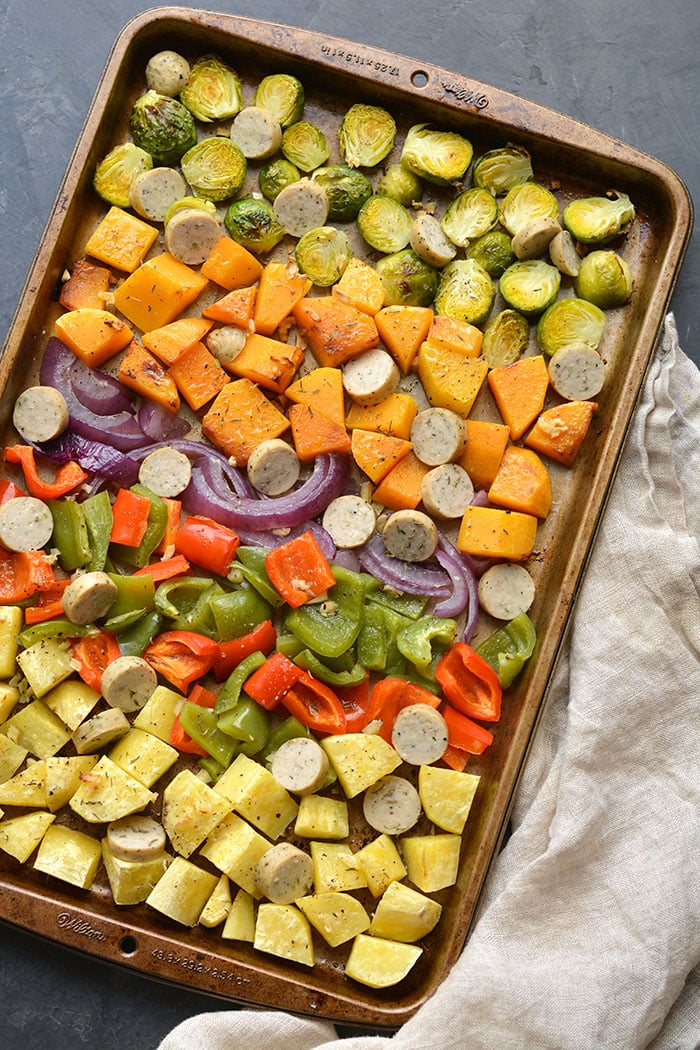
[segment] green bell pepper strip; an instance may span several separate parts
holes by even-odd
[[[240,637],[263,621],[272,619],[272,611],[270,606],[253,588],[245,587],[218,596],[208,603],[215,623],[217,640],[222,641]]]
[[[225,596],[226,592],[217,581],[209,580],[209,586],[202,590],[195,602],[181,612],[172,625],[173,629],[191,631],[205,635],[210,638],[217,639],[218,635],[217,627],[212,608],[212,602],[220,597]]]
[[[150,506],[146,531],[138,547],[134,548],[119,544],[112,544],[113,553],[122,561],[136,568],[142,568],[147,564],[163,536],[168,522],[168,508],[164,501],[147,487],[139,484],[131,485],[131,491],[149,500]]]
[[[355,643],[362,625],[365,586],[362,575],[334,564],[330,567],[337,583],[328,590],[328,600],[321,603],[308,603],[290,611],[285,618],[285,629],[293,633],[310,649],[320,657],[332,658],[339,657]]]
[[[173,578],[160,583],[155,592],[155,608],[160,614],[174,620],[192,608],[202,593],[212,586],[212,578],[192,576]]]
[[[219,693],[214,709],[216,714],[220,715],[236,707],[239,702],[243,685],[253,672],[265,664],[266,656],[260,651],[255,651],[244,658],[226,679]]]
[[[75,625],[66,619],[60,618],[41,622],[26,628],[17,636],[19,644],[24,648],[28,648],[34,643],[48,639],[63,640],[86,635],[91,632],[89,627]]]
[[[401,654],[412,663],[419,673],[427,673],[434,657],[433,642],[441,643],[445,648],[452,644],[456,634],[457,622],[451,619],[428,616],[399,629],[396,638],[397,646]]]
[[[205,771],[211,778],[214,783],[216,782],[225,771],[225,767],[215,759],[210,756],[205,757],[200,757],[198,760],[199,767]]]
[[[60,563],[63,569],[69,572],[87,566],[91,556],[88,531],[82,506],[73,500],[65,499],[61,500],[49,500],[48,505],[53,521],[52,546],[58,549]]]
[[[136,610],[155,611],[155,585],[152,576],[147,574],[131,576],[115,573],[108,573],[117,588],[117,595],[110,609],[110,617],[118,617]]]
[[[410,594],[398,594],[392,590],[380,589],[369,594],[369,601],[390,609],[412,620],[417,620],[422,617],[429,602],[429,598]]]
[[[386,669],[388,650],[388,629],[384,609],[380,606],[369,602],[365,605],[362,625],[357,640],[356,650],[358,663],[368,670],[382,672]]]
[[[160,631],[162,626],[162,618],[157,612],[153,611],[142,615],[133,625],[119,633],[118,642],[122,655],[141,656],[151,642]]]
[[[249,698],[243,697],[236,705],[219,716],[217,725],[220,731],[231,737],[239,743],[239,752],[249,756],[255,755],[265,747],[270,737],[270,714]]]
[[[325,664],[309,649],[304,649],[293,658],[298,666],[309,672],[315,677],[327,684],[338,687],[356,685],[363,681],[367,675],[365,667],[360,663],[355,663],[350,670],[334,670]]]
[[[108,492],[104,490],[87,499],[81,504],[84,514],[89,539],[90,559],[85,567],[87,571],[104,571],[107,561],[110,537],[113,521],[113,515]]]
[[[240,546],[236,553],[237,560],[233,566],[240,571],[243,577],[251,586],[255,588],[262,597],[274,607],[280,607],[283,603],[283,599],[270,580],[265,565],[265,559],[267,551],[263,548],[259,548],[247,546]]]
[[[524,611],[506,624],[499,628],[476,647],[476,651],[496,673],[503,688],[510,686],[521,671],[533,652],[537,638],[535,626]]]
[[[278,634],[275,649],[292,660],[304,649],[304,644],[297,636],[290,632]]]
[[[181,726],[184,731],[224,768],[228,768],[238,748],[237,743],[234,739],[219,730],[217,717],[212,710],[191,702],[187,701],[183,704],[179,717]]]

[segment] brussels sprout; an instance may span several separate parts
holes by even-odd
[[[254,94],[253,105],[263,107],[273,114],[283,128],[299,121],[303,113],[305,101],[305,95],[302,83],[294,76],[287,74],[273,74],[265,77],[261,80]]]
[[[287,186],[301,179],[301,173],[292,163],[284,158],[277,158],[266,165],[260,170],[258,178],[260,189],[264,196],[273,203],[279,193]]]
[[[493,228],[498,223],[498,207],[494,198],[484,188],[473,188],[460,193],[448,206],[441,222],[442,229],[452,242],[460,247],[466,247],[470,241],[483,235]]]
[[[385,110],[377,106],[362,104],[354,104],[342,119],[338,132],[341,154],[350,167],[373,167],[380,163],[393,149],[396,135],[396,125],[392,116]]]
[[[388,254],[400,251],[408,245],[413,218],[404,206],[392,198],[375,193],[362,206],[357,217],[357,226],[362,237],[372,248]]]
[[[130,131],[135,144],[150,154],[156,164],[168,166],[176,163],[197,141],[197,133],[193,117],[189,110],[176,99],[149,90],[135,102],[130,118]]]
[[[439,281],[439,271],[425,262],[411,249],[407,248],[399,252],[385,256],[378,260],[375,267],[381,278],[385,292],[385,305],[404,305],[429,306],[434,300]]]
[[[442,272],[435,300],[436,312],[475,325],[482,324],[488,317],[493,306],[496,292],[494,283],[486,271],[474,259],[459,259],[450,263]]]
[[[235,72],[215,56],[205,56],[193,64],[187,84],[181,91],[180,98],[182,102],[196,118],[206,123],[225,119],[235,116],[243,106],[243,98],[240,80]]]
[[[501,223],[513,237],[522,228],[536,219],[546,217],[557,218],[559,210],[558,202],[554,194],[543,186],[534,182],[526,182],[515,187],[508,192],[501,204],[500,215]]]
[[[204,138],[188,151],[181,159],[182,172],[196,195],[212,201],[222,201],[235,195],[241,188],[245,179],[247,170],[247,162],[239,147],[229,139],[219,136]]]
[[[224,218],[224,224],[230,236],[245,248],[253,252],[266,253],[272,250],[285,235],[285,231],[276,218],[270,203],[249,196],[230,203]]]
[[[524,148],[509,146],[488,151],[475,161],[472,175],[474,186],[486,189],[494,196],[502,196],[515,187],[532,179],[533,173],[530,155]]]
[[[528,344],[529,338],[529,324],[525,317],[513,309],[506,309],[497,315],[489,322],[484,331],[482,347],[482,355],[490,368],[513,363],[521,356]]]
[[[575,239],[585,244],[596,244],[605,242],[620,233],[623,227],[635,218],[635,209],[629,197],[623,193],[615,192],[614,196],[582,198],[571,202],[565,207],[562,218],[564,225]]]
[[[510,237],[504,232],[499,230],[492,230],[476,240],[468,248],[466,254],[468,258],[473,258],[493,277],[499,277],[516,259],[512,249]]]
[[[597,350],[605,324],[605,315],[596,305],[580,298],[571,297],[561,299],[552,304],[539,319],[536,333],[537,341],[544,353],[550,356],[565,345],[577,342],[582,342]]]
[[[317,169],[312,176],[312,180],[318,182],[326,193],[329,203],[329,211],[328,218],[333,222],[345,222],[354,220],[363,204],[372,194],[372,185],[369,179],[361,172],[346,165],[339,164]]]
[[[613,251],[598,250],[592,252],[581,261],[578,274],[573,285],[577,295],[603,309],[610,309],[624,305],[630,297],[632,289],[632,275],[628,263]]]
[[[352,255],[349,239],[344,232],[331,226],[323,226],[309,231],[298,240],[295,251],[295,255],[298,267],[316,286],[329,287],[340,279]]]
[[[419,124],[411,127],[407,134],[400,159],[402,164],[414,173],[434,184],[447,185],[455,182],[462,178],[470,164],[473,153],[473,147],[469,141],[457,133],[432,129],[428,124]]]
[[[216,218],[216,207],[212,202],[203,198],[191,196],[183,196],[169,206],[165,213],[163,221],[165,226],[180,212],[195,209],[201,210]]]
[[[499,282],[499,290],[507,305],[528,317],[538,315],[554,302],[560,287],[561,275],[558,269],[541,260],[527,260],[514,263],[504,271]]]
[[[423,186],[420,178],[401,163],[389,165],[377,185],[377,192],[383,195],[391,197],[407,207],[421,202],[423,194]]]
[[[146,65],[145,78],[148,89],[172,97],[176,96],[187,82],[190,74],[190,66],[187,60],[177,52],[170,50],[165,50],[153,55]]]
[[[281,149],[284,156],[303,172],[310,172],[325,163],[330,155],[330,150],[324,133],[319,127],[307,121],[299,121],[286,128],[282,136]]]
[[[152,169],[153,163],[151,155],[131,142],[115,146],[97,165],[93,180],[94,188],[101,198],[110,204],[123,208],[130,207],[130,186],[137,176]]]

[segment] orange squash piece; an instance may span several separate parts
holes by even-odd
[[[367,314],[374,315],[383,307],[385,298],[384,286],[380,276],[372,266],[357,257],[352,257],[348,263],[340,279],[332,288],[332,294],[339,297]]]
[[[509,428],[504,424],[468,419],[466,423],[467,440],[464,450],[457,462],[469,475],[475,488],[488,488],[496,475],[509,439]]]
[[[261,264],[252,253],[224,234],[214,246],[206,260],[202,263],[200,270],[203,275],[228,291],[249,286],[255,283],[259,278],[263,268]]]
[[[345,428],[344,390],[341,370],[331,367],[321,367],[314,369],[291,384],[284,392],[293,403],[310,405],[336,423],[341,427]]]
[[[298,347],[253,332],[247,339],[242,349],[228,365],[228,370],[235,375],[248,378],[274,393],[283,393],[291,382],[303,359],[303,351]]]
[[[499,470],[488,491],[488,497],[490,502],[500,506],[530,514],[543,520],[547,516],[551,507],[552,497],[551,479],[546,466],[535,452],[530,449],[517,446],[511,446],[505,450]]]
[[[86,254],[120,270],[132,273],[140,265],[157,238],[158,229],[119,207],[112,206],[93,232],[85,246]]]
[[[431,405],[452,410],[465,418],[469,415],[489,370],[484,358],[470,358],[458,351],[437,348],[427,341],[421,345],[418,355],[417,371],[426,394]]]
[[[166,252],[147,260],[124,281],[114,292],[114,302],[117,309],[143,332],[149,332],[172,321],[199,296],[208,283],[206,278]]]
[[[379,342],[379,334],[373,318],[335,296],[304,297],[294,306],[293,311],[300,333],[306,341],[318,363],[323,366],[336,366],[357,356],[364,351],[375,348]]]
[[[255,330],[264,335],[272,335],[283,320],[289,316],[297,302],[307,295],[313,284],[305,275],[289,271],[284,264],[277,262],[270,262],[264,268],[261,274],[253,317]]]
[[[352,431],[351,447],[352,455],[358,467],[376,484],[380,482],[399,461],[408,455],[412,447],[409,441],[378,433],[356,429]]]
[[[180,397],[175,383],[162,366],[137,340],[133,340],[128,347],[119,367],[118,377],[121,382],[138,394],[156,402],[169,411],[176,413],[180,406]]]
[[[385,476],[376,488],[372,496],[373,500],[392,510],[409,509],[415,509],[421,501],[421,490],[422,480],[431,468],[419,460],[411,450],[408,454],[395,465]]]
[[[519,439],[542,411],[548,387],[549,377],[543,354],[520,359],[512,364],[497,366],[488,373],[488,383],[504,422],[509,427],[511,437],[514,441]]]
[[[239,466],[245,466],[251,453],[262,441],[280,436],[289,426],[289,421],[271,402],[255,383],[245,377],[229,383],[222,389],[202,420],[202,433]]]
[[[411,427],[418,410],[417,403],[411,395],[395,391],[377,404],[365,406],[355,403],[350,406],[347,416],[347,426],[351,429],[360,429],[379,432],[408,440],[410,436]]]
[[[289,407],[288,416],[291,426],[293,440],[298,457],[303,462],[311,461],[320,454],[334,452],[347,453],[351,447],[351,440],[345,429],[310,405],[295,404]]]
[[[97,367],[128,345],[133,338],[133,332],[125,323],[110,312],[105,310],[86,307],[61,315],[55,322],[55,335],[68,347],[88,366]]]
[[[214,356],[202,342],[196,342],[178,358],[169,369],[169,374],[187,403],[195,411],[213,399],[228,382],[228,376]]]
[[[236,326],[243,329],[248,329],[253,313],[253,308],[256,296],[256,286],[231,290],[227,295],[208,306],[202,312],[204,317],[226,324]]]
[[[464,321],[443,315],[435,315],[425,340],[438,349],[450,350],[461,353],[467,357],[479,357],[482,349],[483,335],[480,329]]]
[[[598,403],[587,401],[570,401],[554,407],[542,413],[525,439],[525,444],[546,456],[566,466],[570,466],[576,457],[590,426],[594,414],[598,407]]]
[[[538,521],[533,515],[507,510],[469,505],[466,510],[461,523],[456,545],[458,549],[475,557],[499,558],[515,561],[525,560],[533,551]]]
[[[179,356],[197,342],[201,341],[213,325],[213,321],[198,317],[184,317],[143,335],[142,340],[143,346],[166,364],[171,365],[177,360]]]
[[[75,260],[71,268],[69,277],[62,285],[59,297],[60,304],[67,310],[73,310],[84,308],[104,309],[106,294],[109,290],[111,281],[111,272],[107,267],[99,266],[87,259],[81,258]]]
[[[426,307],[396,305],[383,308],[375,316],[375,322],[382,341],[404,373],[408,372],[421,345],[426,338],[434,316],[433,309]]]

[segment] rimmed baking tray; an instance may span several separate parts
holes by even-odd
[[[338,160],[335,128],[351,101],[381,104],[394,113],[399,129],[394,160],[408,126],[422,121],[462,132],[475,144],[475,155],[512,141],[531,151],[537,180],[554,187],[564,204],[570,197],[620,190],[628,193],[637,207],[637,218],[623,245],[634,274],[634,293],[628,306],[609,313],[602,349],[608,376],[593,426],[572,471],[552,469],[555,499],[532,562],[538,596],[530,613],[538,628],[538,647],[522,678],[509,690],[493,746],[467,768],[482,778],[464,837],[458,883],[437,895],[444,907],[442,921],[423,943],[425,952],[409,976],[397,987],[377,992],[352,982],[342,972],[341,954],[319,945],[317,965],[311,970],[254,952],[251,946],[222,941],[214,930],[181,928],[143,905],[123,910],[113,904],[106,882],[98,878],[90,892],[73,890],[0,853],[0,918],[58,942],[157,978],[231,1000],[279,1007],[360,1025],[395,1027],[405,1022],[436,989],[457,958],[474,919],[480,890],[503,835],[514,794],[648,364],[656,346],[691,231],[692,205],[680,179],[659,161],[554,111],[433,65],[314,32],[217,13],[164,7],[143,13],[127,25],[115,43],[67,169],[11,325],[0,363],[0,417],[9,436],[13,400],[35,375],[43,347],[58,313],[57,292],[63,272],[79,254],[103,209],[90,186],[95,163],[127,135],[130,106],[144,89],[143,70],[152,53],[170,47],[190,57],[215,52],[235,67],[242,79],[247,103],[258,80],[268,72],[291,72],[302,78],[307,94],[306,117],[332,130],[333,160]]]

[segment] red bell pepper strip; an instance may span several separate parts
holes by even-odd
[[[282,705],[300,722],[316,733],[335,735],[345,733],[347,723],[344,709],[340,700],[330,687],[302,670],[300,676],[293,687],[286,692],[281,701]],[[248,691],[248,682],[245,689]]]
[[[153,669],[180,691],[185,692],[190,685],[209,671],[212,667],[218,653],[218,642],[195,632],[184,630],[173,630],[161,633],[149,644],[143,654],[143,658],[150,664]]]
[[[396,717],[400,710],[407,706],[419,703],[425,703],[434,708],[438,707],[441,702],[441,698],[418,685],[399,677],[389,677],[376,683],[371,692],[365,725],[377,720],[381,720],[381,727],[379,733],[387,742],[391,743],[391,734]]]
[[[8,462],[20,464],[22,469],[29,494],[42,500],[57,499],[74,490],[88,478],[88,473],[82,469],[76,461],[70,461],[62,465],[57,471],[53,482],[46,482],[39,476],[36,463],[34,449],[29,445],[6,446],[5,457]]]
[[[501,711],[502,689],[497,675],[487,662],[467,644],[463,642],[457,642],[446,652],[437,664],[435,674],[445,696],[454,708],[466,715],[485,721],[494,722],[499,720]]]
[[[489,731],[447,704],[443,704],[440,710],[447,724],[448,732],[448,742],[451,747],[458,748],[471,754],[482,754],[493,741],[493,734]]]
[[[469,760],[470,755],[467,751],[449,744],[442,757],[442,761],[452,769],[461,772],[464,770]]]
[[[321,595],[336,583],[328,561],[311,531],[308,531],[270,551],[265,556],[265,565],[269,578],[278,592],[291,608],[296,608]]]
[[[277,638],[277,632],[271,620],[265,620],[244,636],[219,643],[219,651],[213,666],[214,676],[218,682],[222,681],[249,655],[254,652],[261,652],[267,655],[274,650]]]
[[[160,497],[166,506],[167,512],[166,528],[160,541],[155,550],[156,554],[163,555],[168,549],[174,549],[175,540],[180,524],[180,520],[182,505],[182,501],[168,497]]]
[[[70,582],[70,578],[66,577],[65,579],[55,580],[49,585],[39,589],[36,604],[25,609],[24,613],[25,623],[31,625],[65,615],[62,603],[62,597],[63,593]]]
[[[365,679],[356,685],[337,687],[335,691],[343,706],[346,718],[346,732],[351,733],[359,732],[364,728],[368,721],[367,717],[370,699],[369,674]]]
[[[143,496],[128,489],[120,488],[112,507],[113,518],[110,541],[130,547],[137,548],[140,544],[146,532],[151,505],[150,500]]]
[[[174,543],[175,550],[194,563],[219,575],[226,576],[230,570],[231,565],[240,542],[238,535],[231,529],[203,516],[189,516],[178,530]]]
[[[177,576],[184,575],[190,571],[190,565],[186,558],[181,555],[176,555],[170,558],[151,563],[135,571],[130,575],[137,576],[150,575],[156,584]]]
[[[0,604],[15,604],[29,598],[42,588],[52,584],[55,580],[54,570],[48,556],[42,551],[12,552],[0,547]]]
[[[107,665],[122,655],[116,637],[109,631],[103,629],[92,634],[88,634],[76,639],[71,642],[71,655],[78,665],[77,671],[82,680],[97,692],[100,692],[100,687],[102,675]]]
[[[178,712],[170,734],[170,743],[180,751],[202,757],[208,757],[208,752],[189,736],[182,727]],[[217,697],[214,693],[197,683],[187,698],[188,701],[210,709],[214,707]]]
[[[8,480],[0,479],[0,505],[1,505],[11,499],[26,495],[23,489]]]
[[[268,710],[275,708],[280,702],[284,702],[289,692],[299,681],[305,672],[282,653],[276,651],[264,664],[250,675],[245,684],[245,692],[262,707]]]

